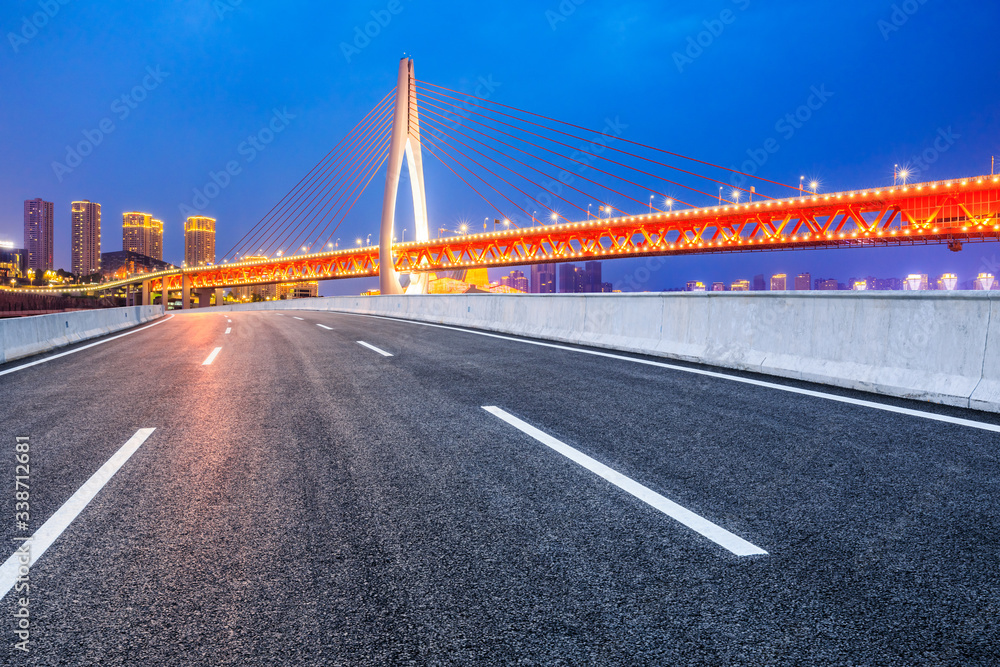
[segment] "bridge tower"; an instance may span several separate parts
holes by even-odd
[[[392,247],[394,236],[395,214],[402,164],[405,157],[408,168],[415,218],[415,241],[430,241],[425,189],[413,61],[409,58],[404,58],[400,62],[390,147],[387,163],[388,167],[384,195],[379,248],[380,292],[385,295],[404,293],[394,265]],[[428,274],[411,274],[410,286],[404,291],[408,294],[421,294],[427,292]]]

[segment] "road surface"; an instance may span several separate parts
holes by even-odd
[[[65,356],[1,375],[0,531],[7,557],[16,550],[15,437],[30,442],[30,533],[46,526],[50,544],[30,569],[29,652],[15,649],[20,595],[12,590],[0,601],[1,656],[10,664],[178,665],[573,664],[840,665],[997,664],[1000,641],[1000,481],[998,416],[638,357],[363,316],[292,312],[185,313]],[[1,374],[38,358],[0,366]]]

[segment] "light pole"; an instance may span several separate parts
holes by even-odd
[[[371,235],[370,233],[367,237],[366,241],[366,245],[370,245],[370,241]]]
[[[665,202],[668,207],[668,208],[671,212],[674,204],[674,200],[669,198]]]
[[[587,217],[588,221],[591,216],[591,210],[592,204],[588,204],[587,215]]]
[[[719,189],[718,202],[721,207],[722,199],[722,192],[723,188],[721,185]]]
[[[554,212],[553,211],[550,217],[554,224],[558,221],[559,215],[558,217],[558,213]]]
[[[651,215],[652,211],[652,203],[655,195],[653,195],[651,194],[649,198],[649,212]]]
[[[894,164],[894,174],[893,172],[894,181],[893,185],[896,186],[897,182],[898,168],[898,164]]]
[[[818,185],[819,185],[818,181],[814,180],[810,184],[813,191],[814,195],[816,195],[818,191]]]
[[[804,185],[804,175],[800,177],[800,185],[799,189],[800,195],[801,197],[801,193],[804,192],[803,183]]]
[[[537,211],[533,211],[532,220],[532,227],[536,226],[535,225],[535,218],[537,215]]]
[[[402,232],[402,242],[405,243],[405,234],[407,230],[404,228]]]

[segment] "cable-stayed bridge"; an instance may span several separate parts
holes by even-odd
[[[426,293],[429,272],[622,257],[947,243],[957,251],[963,243],[1000,240],[1000,177],[992,175],[821,194],[800,184],[788,185],[627,139],[614,132],[592,130],[416,79],[411,59],[401,61],[397,85],[366,116],[215,264],[137,275],[124,280],[58,291],[103,291],[141,285],[145,304],[153,291],[204,291],[245,285],[379,276],[382,294]],[[490,215],[483,219],[483,231],[470,219],[455,229],[440,226],[429,217],[424,177],[426,155],[480,198]],[[386,164],[382,211],[376,246],[350,240],[340,248],[341,227]],[[399,234],[396,205],[403,162],[407,164],[414,216],[411,241]]]

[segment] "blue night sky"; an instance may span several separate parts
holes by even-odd
[[[56,203],[55,265],[68,268],[70,261],[70,201],[86,198],[103,204],[105,251],[120,249],[120,214],[133,209],[150,212],[166,221],[165,259],[179,263],[183,256],[182,209],[228,161],[240,160],[242,171],[204,210],[219,220],[218,258],[283,196],[393,87],[400,56],[413,56],[418,78],[472,93],[482,78],[498,84],[490,99],[598,130],[612,117],[626,124],[625,138],[738,168],[771,137],[781,146],[757,172],[767,178],[796,185],[800,175],[820,180],[825,191],[891,184],[894,163],[910,164],[943,133],[951,133],[948,147],[920,175],[926,180],[990,173],[990,155],[1000,154],[1000,39],[1000,5],[994,1],[833,1],[765,3],[759,0],[649,2],[592,0],[488,3],[398,0],[401,10],[366,47],[346,57],[342,46],[389,1],[279,3],[260,0],[174,0],[167,2],[47,0],[57,10],[40,29],[25,25],[47,2],[7,0],[1,8],[0,127],[4,147],[0,175],[0,240],[22,241],[22,200],[39,196]],[[998,269],[994,245],[970,245],[960,254],[941,246],[865,251],[818,251],[666,258],[640,288],[674,288],[691,279],[730,281],[763,273],[810,271],[816,277],[958,273],[962,281],[985,269]],[[429,161],[427,178],[432,227],[456,225],[459,219],[480,220],[493,212],[467,195],[465,186]],[[377,233],[382,175],[339,231],[343,240]],[[267,125],[276,109],[294,117],[276,139],[248,161],[240,144]],[[775,124],[808,100],[814,87],[832,93],[809,120],[791,133]],[[52,167],[67,162],[67,148],[102,126],[114,128],[70,172]],[[726,10],[731,21],[694,58],[678,63],[677,56]],[[605,278],[618,286],[643,263],[626,260],[604,263]],[[357,292],[377,281],[326,283],[323,293]],[[147,97],[130,108],[115,100],[145,82]]]

